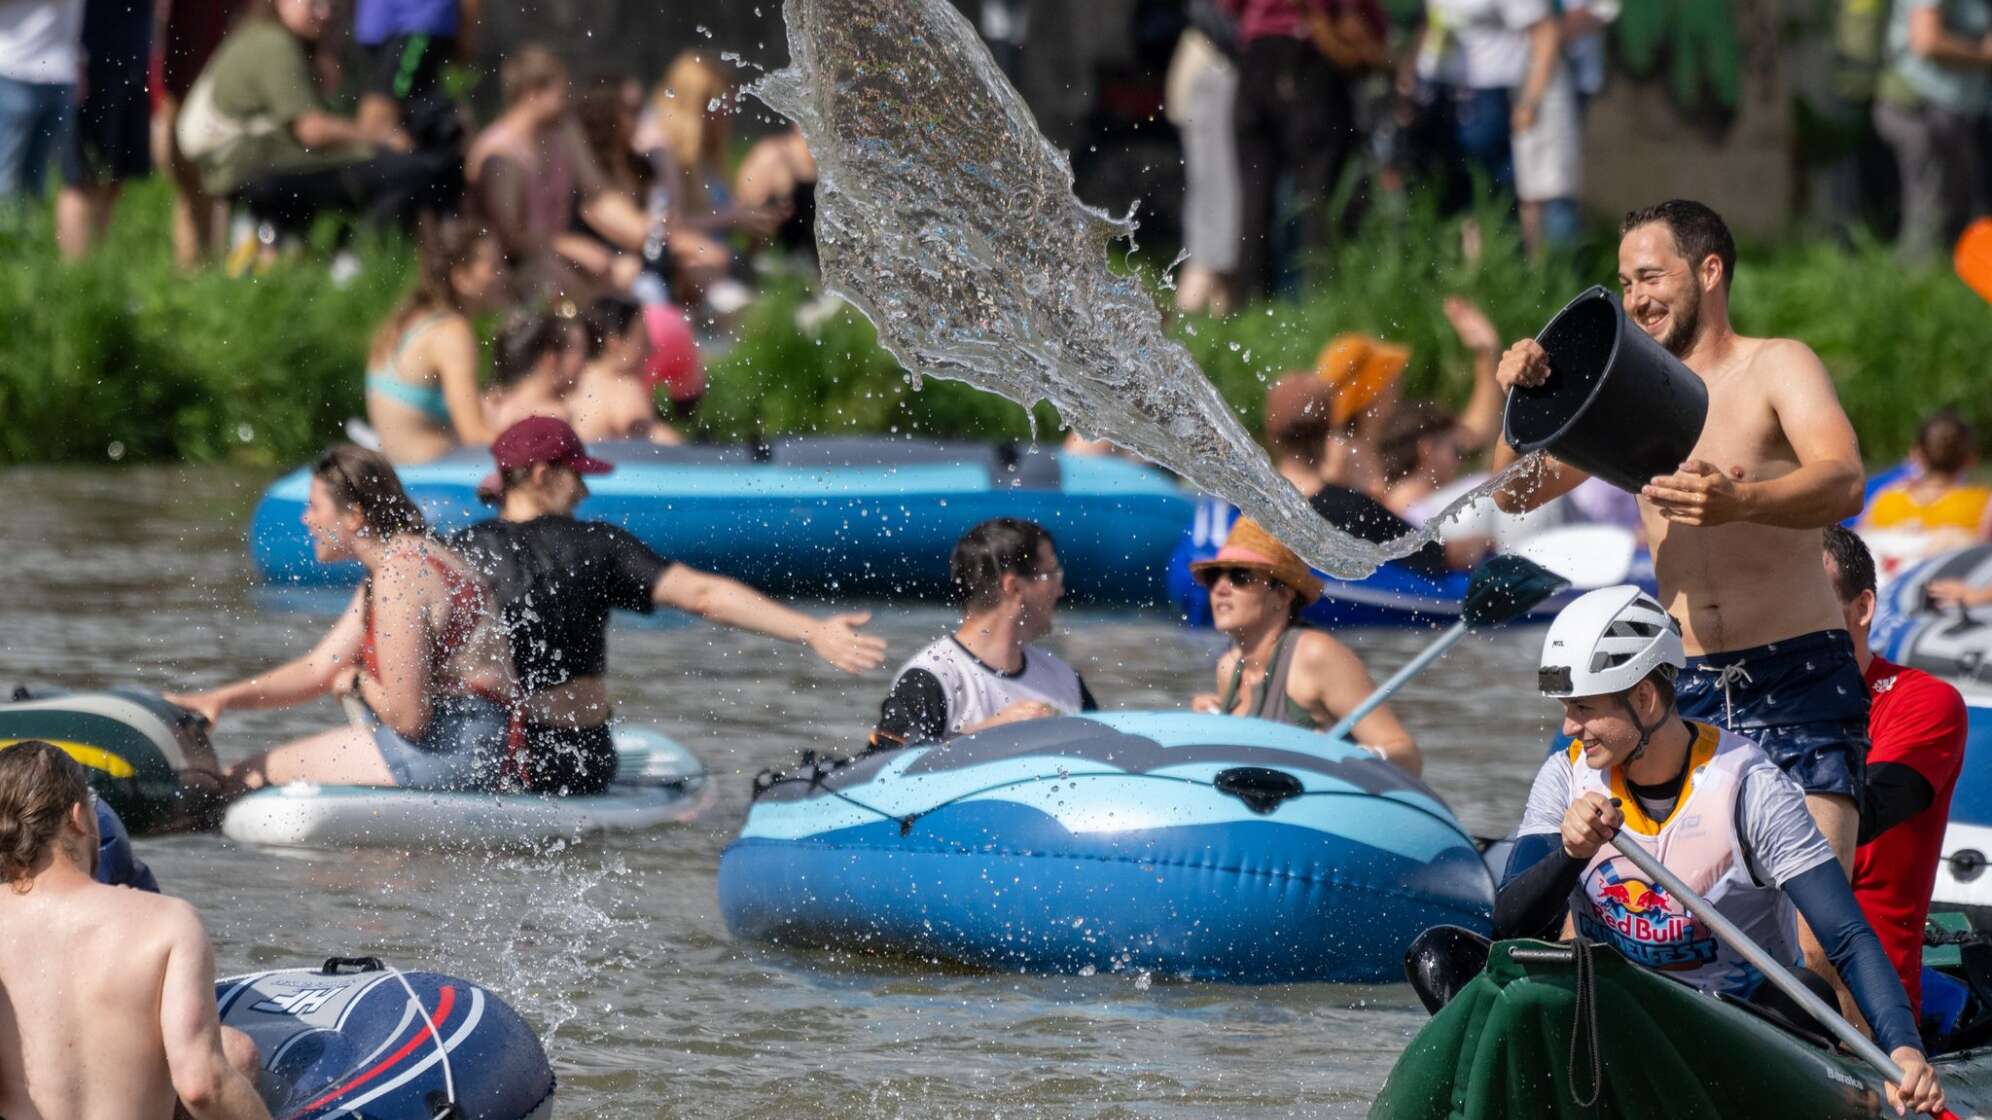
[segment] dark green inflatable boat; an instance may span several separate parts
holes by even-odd
[[[1710,997],[1628,962],[1610,948],[1588,946],[1590,1002],[1580,998],[1579,961],[1572,945],[1510,940],[1493,945],[1486,969],[1439,1010],[1401,1056],[1369,1114],[1371,1120],[1537,1120],[1606,1117],[1636,1120],[1743,1117],[1818,1120],[1891,1117],[1878,1075],[1825,1041],[1737,1001]],[[1951,1038],[1967,1047],[1933,1059],[1955,1114],[1966,1119],[1992,1110],[1992,1024],[1981,1005]]]

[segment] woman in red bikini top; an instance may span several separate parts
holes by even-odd
[[[313,468],[304,523],[311,533],[316,558],[323,564],[355,559],[367,569],[367,579],[339,620],[308,654],[268,672],[205,692],[167,697],[215,722],[226,710],[288,707],[332,692],[361,702],[350,725],[282,745],[230,768],[224,778],[231,794],[288,782],[451,789],[493,788],[498,785],[513,713],[511,655],[483,582],[456,553],[429,535],[425,521],[383,456],[347,444],[330,449]]]

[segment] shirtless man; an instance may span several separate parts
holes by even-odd
[[[91,876],[98,849],[96,818],[84,771],[68,755],[46,743],[29,740],[0,752],[0,903],[0,1115],[10,1120],[168,1120],[179,1106],[197,1120],[269,1120],[269,1112],[225,1045],[217,1013],[213,954],[194,907],[170,897],[96,883]]]
[[[1860,512],[1864,482],[1856,437],[1820,359],[1800,341],[1741,337],[1729,321],[1729,298],[1736,257],[1733,239],[1719,216],[1701,203],[1676,200],[1629,213],[1622,224],[1618,276],[1627,316],[1704,380],[1709,394],[1707,420],[1697,445],[1674,473],[1653,478],[1637,496],[1663,603],[1681,624],[1688,663],[1678,682],[1681,714],[1723,726],[1754,741],[1805,790],[1808,808],[1845,868],[1852,867],[1868,738],[1865,687],[1836,597],[1819,561],[1823,527]],[[1510,513],[1533,508],[1572,490],[1589,476],[1551,458],[1538,478],[1526,478],[1496,493],[1497,504]],[[1505,352],[1496,377],[1506,389],[1540,384],[1550,375],[1545,352],[1535,340],[1522,340]],[[1828,976],[1823,953],[1808,933],[1802,935],[1808,963]],[[1505,467],[1515,454],[1503,443],[1494,466]]]

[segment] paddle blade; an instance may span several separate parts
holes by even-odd
[[[1569,585],[1568,580],[1521,556],[1501,553],[1487,559],[1472,573],[1464,600],[1461,619],[1471,628],[1499,626],[1522,615]]]
[[[1960,238],[1955,248],[1954,265],[1958,276],[1986,301],[1992,302],[1992,217],[1981,217],[1970,224]]]

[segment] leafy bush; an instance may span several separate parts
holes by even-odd
[[[306,257],[238,281],[213,269],[183,274],[169,260],[166,188],[155,181],[130,191],[104,252],[76,267],[57,262],[45,212],[0,240],[0,394],[0,461],[102,461],[112,453],[127,459],[230,460],[275,466],[308,457],[360,410],[367,338],[408,282],[410,254],[397,243],[364,243],[362,276],[343,289],[330,283],[321,259]],[[1512,226],[1483,213],[1484,250],[1474,262],[1462,251],[1459,224],[1415,213],[1374,219],[1314,270],[1323,277],[1300,300],[1253,307],[1224,321],[1194,318],[1174,325],[1179,336],[1247,424],[1256,427],[1265,384],[1288,370],[1308,368],[1325,340],[1344,330],[1364,330],[1409,344],[1415,355],[1406,382],[1411,393],[1462,402],[1468,389],[1469,365],[1441,312],[1440,299],[1455,292],[1479,301],[1509,338],[1535,331],[1570,295],[1615,275],[1610,239],[1540,265],[1524,261]],[[1992,311],[1945,270],[1902,271],[1882,246],[1793,243],[1744,250],[1734,314],[1744,332],[1795,336],[1811,344],[1832,368],[1871,461],[1899,458],[1927,410],[1949,404],[1992,432],[1992,397],[1978,387],[1992,343]],[[798,431],[915,431],[940,436],[1027,437],[1032,425],[1023,408],[959,383],[931,380],[915,391],[860,316],[843,309],[809,332],[795,325],[807,293],[789,286],[771,291],[746,314],[737,343],[710,364],[711,391],[695,425],[705,439],[746,439]],[[1040,405],[1037,434],[1055,435],[1056,414]],[[1135,261],[1154,280],[1158,261]]]

